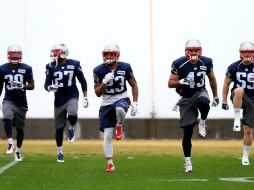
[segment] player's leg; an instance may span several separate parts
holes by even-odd
[[[199,124],[199,136],[203,138],[206,136],[206,126],[207,128],[206,121],[210,108],[210,104],[209,106],[210,101],[208,97],[209,96],[200,96],[199,98],[198,96],[197,103],[197,107],[201,115],[201,118]]]
[[[12,128],[13,128],[12,124],[12,120],[14,117],[13,104],[12,104],[9,102],[7,102],[3,101],[2,109],[3,115],[3,121],[4,129],[6,134],[8,146],[7,147],[6,154],[12,154],[14,150],[14,145],[12,135]]]
[[[14,117],[15,119],[13,123],[13,125],[16,129],[17,133],[16,132],[16,137],[17,141],[15,153],[15,161],[22,161],[21,151],[22,143],[23,145],[24,135],[24,129],[25,125],[26,115],[27,110],[19,107],[16,107],[15,117]]]
[[[57,148],[57,162],[64,162],[63,149],[63,138],[64,128],[66,124],[66,116],[67,114],[64,106],[59,106],[61,107],[56,107],[54,108],[55,116],[55,128],[56,132],[55,133],[55,137]]]
[[[21,151],[21,147],[23,142],[24,136],[24,129],[22,128],[16,128],[17,132],[16,139],[17,139],[17,143],[15,153],[15,161],[22,161]]]
[[[244,132],[243,145],[243,150],[242,165],[250,165],[249,158],[249,154],[251,149],[253,138],[253,128],[251,128],[251,127],[247,125],[243,125]]]
[[[127,98],[123,99],[122,99],[118,101],[115,105],[116,117],[117,122],[115,130],[115,136],[116,140],[118,140],[122,139],[123,133],[123,123],[126,116],[126,114],[128,110],[130,102],[131,101]]]
[[[185,172],[188,173],[192,171],[191,155],[192,143],[191,141],[193,132],[193,127],[196,125],[192,124],[194,125],[184,126],[183,129],[183,135],[182,146],[184,154],[185,162]]]
[[[233,131],[240,131],[241,129],[241,120],[240,122],[241,116],[241,110],[243,102],[244,91],[243,88],[239,88],[241,87],[237,88],[236,88],[233,93],[233,99],[234,115],[234,122]]]
[[[115,169],[112,158],[113,156],[113,151],[112,140],[114,132],[114,127],[116,124],[115,110],[115,106],[113,105],[110,105],[106,106],[101,106],[99,112],[100,127],[100,131],[104,133],[103,143],[104,153],[108,164],[106,170],[104,171],[109,172],[113,172]]]
[[[113,127],[111,128],[105,128],[104,131],[104,137],[103,144],[104,154],[106,158],[108,165],[105,171],[108,172],[113,172],[115,169],[113,162],[113,150],[112,141],[114,129]]]
[[[78,103],[78,100],[76,99],[72,99],[68,101],[66,107],[67,112],[68,116],[68,120],[70,124],[69,128],[68,129],[68,142],[72,143],[73,141],[74,143],[75,137],[75,126],[77,122]]]

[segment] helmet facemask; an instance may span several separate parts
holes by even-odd
[[[191,61],[196,61],[201,57],[202,53],[202,49],[200,48],[186,48],[185,50],[185,54],[188,60],[189,59]]]
[[[10,45],[8,48],[7,53],[7,57],[9,62],[13,64],[19,64],[22,60],[22,51],[20,46],[18,45]]]
[[[69,52],[68,48],[63,44],[56,44],[56,46],[55,44],[51,50],[50,55],[50,56],[53,61],[57,60],[61,58],[61,59],[65,59],[68,56]]]
[[[251,42],[243,42],[240,46],[239,50],[240,54],[240,59],[244,62],[252,62],[254,58],[254,44]]]
[[[192,39],[190,40],[188,40],[185,45],[185,55],[190,61],[194,61],[194,62],[198,60],[202,55],[202,49],[201,44],[198,40]]]
[[[109,44],[105,46],[103,51],[102,54],[103,58],[103,62],[108,65],[109,65],[115,62],[117,63],[119,60],[120,55],[120,51],[118,46],[114,44]]]
[[[119,52],[111,51],[104,52],[103,50],[103,60],[105,64],[112,64],[114,62],[118,62],[119,60]]]

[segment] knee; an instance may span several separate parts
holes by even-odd
[[[124,108],[120,107],[116,107],[116,111],[117,113],[122,115],[127,113],[125,111]]]
[[[197,101],[197,104],[200,105],[208,105],[209,107],[210,100],[208,98],[204,97],[199,97]]]
[[[252,138],[253,132],[253,128],[246,126],[244,128],[244,135]]]
[[[17,132],[17,134],[23,134],[24,133],[24,129],[22,128],[16,128]]]
[[[56,129],[56,134],[62,134],[64,130],[64,128],[58,128],[60,129]]]
[[[71,125],[74,126],[76,124],[77,120],[77,116],[72,115],[68,115],[68,119]]]
[[[237,98],[243,98],[244,92],[243,88],[239,87],[235,89],[234,92],[234,97]]]
[[[209,104],[210,102],[210,100],[206,97],[199,97],[197,101],[199,102],[197,103],[205,104]]]
[[[105,129],[104,132],[104,142],[107,143],[111,143],[112,142],[113,134],[113,128],[107,128],[109,129]]]

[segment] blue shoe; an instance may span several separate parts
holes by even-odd
[[[6,154],[12,154],[14,150],[14,145],[13,144],[9,144],[7,149]]]
[[[15,156],[14,154],[15,158],[15,161],[19,161],[17,162],[22,161],[22,157],[20,152],[15,152]]]
[[[74,143],[75,137],[74,132],[75,128],[71,126],[70,126],[68,130],[68,142],[72,143],[73,141]]]
[[[62,153],[59,153],[57,156],[57,162],[64,162],[64,157]]]

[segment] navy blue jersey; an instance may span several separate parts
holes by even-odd
[[[196,64],[192,64],[185,56],[179,58],[172,63],[171,69],[171,73],[179,76],[179,80],[184,78],[188,78],[192,81],[190,85],[181,85],[176,88],[177,93],[184,97],[191,97],[197,92],[205,88],[205,79],[206,75],[213,71],[213,66],[212,59],[207,57],[202,56],[198,61]]]
[[[56,61],[50,63],[46,65],[46,78],[44,87],[48,92],[48,86],[52,84],[53,84],[59,87],[58,88],[57,92],[55,92],[55,99],[54,104],[57,108],[58,107],[64,104],[68,101],[73,98],[77,98],[78,100],[79,94],[78,89],[76,85],[76,76],[79,81],[81,85],[82,91],[87,91],[87,83],[81,68],[80,63],[80,62],[75,60],[69,59],[67,59],[67,62],[63,65],[56,64]]]
[[[111,80],[109,84],[107,84],[107,87],[104,93],[104,95],[114,95],[121,94],[127,91],[126,82],[127,81],[133,76],[133,72],[130,64],[122,62],[118,62],[117,65],[117,67],[114,72],[114,80]],[[93,72],[94,76],[94,83],[97,84],[102,83],[102,81],[105,75],[108,73],[112,72],[104,63],[94,68]]]
[[[25,85],[27,82],[32,80],[33,78],[33,76],[32,67],[24,63],[19,63],[19,65],[16,69],[12,69],[10,63],[6,63],[0,66],[0,80],[4,82],[5,84],[5,95],[3,100],[11,101],[18,105],[23,107],[28,108],[26,96],[26,90],[24,89],[12,89],[11,85],[13,81],[18,81]]]
[[[226,75],[227,76],[231,78],[233,82],[233,86],[231,90],[231,93],[235,88],[240,87],[242,87],[244,90],[245,94],[249,97],[254,97],[254,84],[253,80],[254,76],[254,63],[252,63],[249,65],[244,65],[241,60],[237,61],[238,62],[233,63],[227,68]]]

